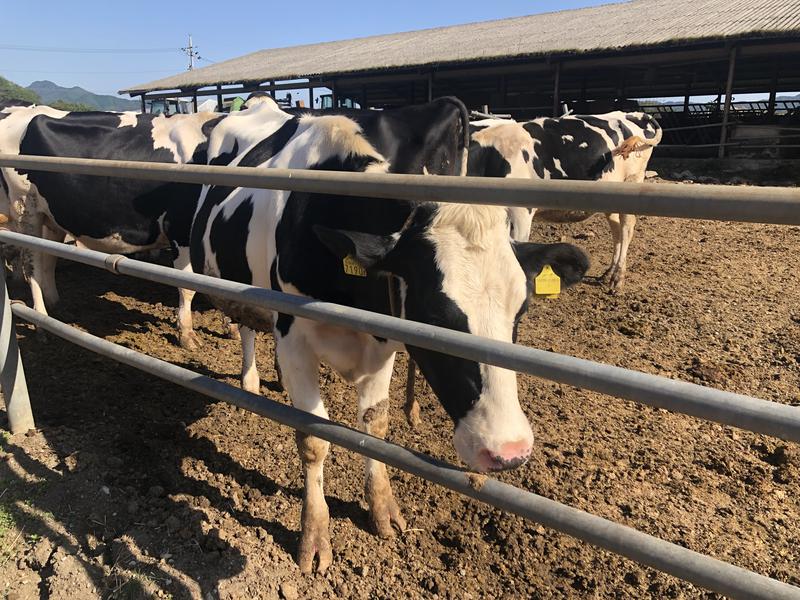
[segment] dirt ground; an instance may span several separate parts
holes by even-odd
[[[711,598],[715,595],[543,527],[477,503],[396,470],[391,481],[411,528],[393,540],[380,540],[368,531],[361,458],[334,447],[326,464],[326,492],[331,512],[334,563],[325,576],[302,577],[293,560],[298,541],[302,481],[292,431],[244,411],[207,399],[17,325],[38,430],[0,440],[0,593],[6,598],[314,598]],[[520,398],[537,435],[533,457],[527,465],[499,477],[510,483],[780,580],[800,586],[800,448],[793,444],[527,376],[519,376]],[[534,301],[521,326],[519,343],[800,406],[800,275],[797,271],[800,228],[641,218],[630,254],[626,294],[613,296],[591,279],[553,300]],[[102,337],[236,385],[239,378],[238,344],[222,337],[222,316],[199,301],[196,324],[205,345],[191,353],[175,346],[173,290],[63,262],[58,273],[62,301],[52,315]],[[456,462],[448,419],[434,397],[418,382],[424,424],[414,432],[401,412],[406,361],[400,359],[392,386],[390,440]],[[603,216],[581,224],[535,226],[534,239],[571,241],[587,249],[594,259],[590,275],[599,275],[610,261],[611,241]],[[323,383],[331,418],[355,425],[355,391],[334,374],[323,371]],[[258,345],[264,395],[285,403],[274,382],[271,339],[262,335]]]

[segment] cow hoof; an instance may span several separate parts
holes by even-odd
[[[202,344],[201,340],[194,330],[180,332],[179,339],[180,346],[184,349],[191,351],[197,350]]]
[[[255,394],[260,394],[260,377],[256,371],[250,373],[242,375],[241,383],[242,389],[248,392]]]
[[[404,405],[404,410],[408,424],[415,430],[419,427],[421,423],[419,402],[415,399],[412,399]]]
[[[623,294],[624,280],[624,276],[618,275],[620,274],[616,274],[611,277],[610,286],[609,290],[611,294],[617,296]]]
[[[397,503],[391,493],[372,506],[370,513],[370,521],[374,531],[380,537],[386,539],[395,537],[395,532],[393,525],[401,532],[405,531],[407,527],[406,522]]]
[[[227,335],[229,339],[236,341],[241,341],[241,337],[238,324],[235,323],[226,318],[225,322],[227,326]]]
[[[332,562],[332,552],[329,532],[326,526],[309,528],[304,530],[301,537],[300,545],[298,551],[298,563],[301,573],[306,574],[311,574],[314,570],[314,560],[315,556],[318,558],[316,572],[320,573],[324,573]]]

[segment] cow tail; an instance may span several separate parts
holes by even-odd
[[[650,146],[654,146],[658,145],[661,141],[663,136],[663,131],[657,119],[649,114],[645,113],[645,118],[650,126],[654,128],[656,133],[655,137],[651,139],[647,139],[645,143]]]
[[[458,109],[460,117],[460,127],[459,136],[462,141],[462,149],[456,171],[461,176],[465,176],[467,172],[468,156],[468,151],[470,143],[469,116],[468,110],[461,100],[452,96],[448,96],[437,99],[454,105]]]

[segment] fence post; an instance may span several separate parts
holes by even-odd
[[[0,384],[4,398],[11,432],[15,434],[35,428],[25,376],[17,341],[12,317],[10,301],[6,284],[5,268],[0,264],[0,310],[2,314],[0,318]]]

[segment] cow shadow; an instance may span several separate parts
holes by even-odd
[[[297,484],[281,483],[258,470],[242,466],[211,439],[193,434],[191,425],[208,414],[212,407],[205,397],[169,383],[149,378],[143,388],[141,373],[85,351],[55,337],[44,341],[27,325],[18,325],[19,339],[33,409],[39,431],[34,437],[15,436],[1,444],[9,459],[0,463],[0,475],[10,492],[5,501],[24,502],[32,510],[23,515],[26,531],[49,541],[53,547],[61,547],[80,562],[93,585],[107,597],[121,584],[134,591],[139,584],[129,573],[140,568],[154,584],[175,597],[193,597],[198,585],[203,598],[218,588],[219,582],[243,572],[248,558],[222,535],[224,521],[209,523],[209,509],[247,529],[264,530],[276,546],[294,557],[299,539],[297,532],[259,514],[258,505],[290,498],[299,503],[303,491]],[[356,527],[367,530],[367,514],[359,503],[328,498],[331,517],[351,521]],[[42,459],[26,445],[38,436],[57,458],[57,465]],[[233,499],[218,483],[223,477],[250,495],[242,500]],[[204,465],[204,476],[186,472],[186,461]],[[142,557],[171,556],[170,562],[143,561]],[[198,371],[196,363],[186,366]],[[292,460],[297,460],[291,443]]]

